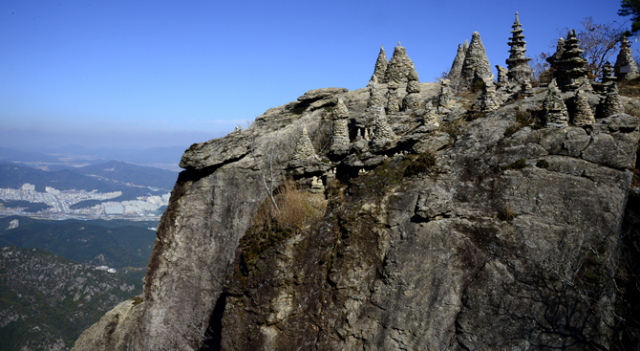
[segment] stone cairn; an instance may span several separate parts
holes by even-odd
[[[425,112],[423,116],[423,124],[426,126],[433,126],[431,125],[438,127],[439,125],[439,119],[434,107],[433,106],[431,101],[428,101],[425,106]]]
[[[532,97],[535,95],[535,91],[534,91],[532,86],[529,81],[524,81],[521,85],[521,89],[519,93],[522,96],[526,98],[531,97]]]
[[[402,110],[418,110],[424,108],[424,102],[420,95],[420,84],[418,75],[415,70],[410,72],[408,77],[408,81],[406,89],[407,94],[403,100],[402,105]]]
[[[565,42],[563,38],[559,38],[558,41],[556,48],[556,52],[552,55],[547,58],[546,59],[546,60],[549,64],[551,69],[555,71],[558,67],[558,63],[559,63],[561,58],[564,51],[564,48]],[[555,73],[554,76],[555,78]]]
[[[307,128],[303,127],[300,138],[298,139],[292,158],[295,160],[300,160],[309,158],[313,157],[318,158],[312,143],[308,135]]]
[[[608,61],[604,64],[603,69],[602,84],[605,85],[610,85],[611,82],[616,82],[618,78],[614,76],[614,69],[610,62]]]
[[[466,49],[462,43],[458,45],[457,53],[450,70],[448,76],[449,80],[455,80],[460,78],[461,73],[466,54]]]
[[[507,44],[511,47],[509,51],[510,55],[506,62],[508,66],[508,80],[521,84],[532,79],[532,73],[528,63],[531,59],[526,57],[526,41],[522,40],[526,37],[523,34],[522,26],[519,21],[518,11],[516,14],[516,18],[511,30],[512,36]]]
[[[349,112],[346,106],[341,98],[338,98],[337,102],[334,108],[332,116],[333,118],[333,133],[331,150],[343,150],[349,147],[350,143],[348,127]]]
[[[395,49],[392,57],[388,64],[382,83],[389,83],[404,84],[408,83],[408,79],[409,75],[412,71],[415,72],[415,68],[413,62],[408,56],[405,48],[401,46],[399,41],[398,45]]]
[[[617,76],[619,81],[625,81],[634,79],[640,76],[638,68],[633,58],[632,52],[628,38],[624,36],[620,44],[620,52],[617,57],[616,62],[614,66],[615,71],[615,75]]]
[[[614,81],[608,88],[607,94],[603,103],[602,109],[603,117],[607,117],[624,112],[623,104],[618,93],[617,85]]]
[[[549,84],[546,97],[543,104],[542,114],[547,127],[564,127],[568,126],[568,112],[560,91],[557,86],[555,79]]]
[[[388,63],[385,50],[383,45],[382,45],[375,65],[374,72],[368,85],[376,84],[383,81],[385,73],[387,69]]]
[[[312,177],[311,187],[309,191],[310,192],[316,194],[320,193],[324,193],[325,189],[325,188],[321,179],[320,179],[316,176]]]
[[[397,113],[400,111],[400,103],[398,93],[398,86],[394,80],[388,84],[387,99],[386,110],[388,114]]]
[[[451,80],[446,79],[444,80],[440,79],[441,87],[440,94],[438,100],[438,112],[445,112],[442,110],[447,110],[453,107],[454,100],[453,98],[453,94],[449,85]]]
[[[563,52],[560,60],[557,65],[557,82],[559,87],[564,91],[574,91],[579,88],[584,84],[590,84],[587,75],[586,60],[580,56],[583,52],[579,45],[575,30],[571,30],[567,35],[563,49]]]
[[[593,112],[589,104],[587,94],[581,89],[577,89],[574,99],[575,111],[573,118],[573,124],[576,126],[581,127],[594,124],[595,120]]]
[[[395,139],[395,135],[388,123],[386,115],[383,110],[379,110],[379,113],[376,119],[375,130],[375,134],[373,138],[374,141]]]
[[[483,90],[480,96],[476,101],[472,107],[474,111],[486,113],[496,110],[500,107],[500,103],[496,95],[496,89],[494,83],[493,84],[494,75],[490,75],[482,78],[483,86]]]
[[[471,85],[477,77],[485,77],[491,75],[491,67],[486,55],[485,49],[481,40],[479,32],[474,32],[472,36],[472,40],[466,53],[461,74],[461,78],[466,85]]]
[[[505,86],[508,82],[508,73],[509,71],[505,68],[499,65],[495,65],[496,68],[498,73],[498,84]]]

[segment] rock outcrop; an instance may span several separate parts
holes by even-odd
[[[123,321],[112,316],[87,331],[74,350],[372,350],[504,350],[557,349],[584,350],[596,344],[608,349],[618,339],[612,327],[622,323],[623,289],[619,289],[621,231],[631,186],[640,132],[638,118],[622,113],[570,126],[565,102],[577,100],[578,110],[586,114],[584,99],[597,102],[599,97],[588,90],[563,94],[553,82],[548,89],[530,88],[536,93],[524,99],[504,91],[505,99],[497,98],[479,34],[474,36],[465,61],[464,77],[484,77],[483,114],[469,113],[461,107],[440,116],[431,105],[439,97],[439,83],[420,83],[420,94],[426,102],[424,113],[410,109],[386,116],[381,96],[388,87],[374,85],[354,91],[333,91],[319,107],[301,106],[306,99],[268,110],[247,129],[188,148],[181,161],[183,168],[157,232],[157,239],[147,273],[143,303]],[[307,126],[312,144],[330,138],[333,144],[303,165],[293,159],[302,126]],[[392,86],[408,84],[412,65],[389,64],[385,77]],[[373,138],[349,139],[349,125],[366,130],[375,119]],[[547,129],[522,116],[535,114],[542,103]],[[475,94],[457,96],[460,106],[471,106]],[[127,335],[132,335],[125,349],[121,340]],[[287,185],[294,179],[302,188]],[[296,163],[295,174],[287,165]]]
[[[620,51],[617,57],[614,67],[616,77],[621,81],[631,80],[636,78],[640,76],[640,74],[636,63],[633,57],[633,53],[630,47],[630,44],[627,37],[623,37],[623,38],[620,44]]]

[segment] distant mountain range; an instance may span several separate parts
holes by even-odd
[[[71,168],[70,170],[77,173],[85,175],[95,175],[111,181],[116,181],[125,184],[130,184],[161,189],[165,191],[169,191],[173,188],[178,176],[176,172],[152,167],[142,166],[132,164],[118,161],[109,161],[109,162],[97,164],[76,168]]]
[[[70,167],[101,163],[111,160],[117,160],[144,166],[149,166],[176,171],[180,170],[178,164],[185,148],[177,146],[169,147],[159,147],[141,150],[131,149],[89,148],[70,145],[54,148],[27,150],[19,150],[11,148],[0,147],[0,162],[12,162],[23,163],[40,168],[45,168],[51,170],[58,170],[62,167]]]

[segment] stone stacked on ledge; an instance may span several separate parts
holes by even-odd
[[[615,75],[617,76],[619,81],[623,81],[630,80],[634,79],[640,76],[639,71],[637,65],[634,60],[632,51],[627,37],[623,37],[623,38],[620,44],[620,51],[617,57],[616,62],[614,66],[615,71]]]
[[[408,83],[406,89],[407,94],[403,100],[402,105],[402,110],[416,110],[424,108],[424,100],[420,94],[421,89],[418,75],[415,70],[409,73],[408,79]]]
[[[382,140],[390,140],[395,138],[395,135],[392,130],[388,123],[386,115],[383,110],[379,110],[379,113],[376,119],[375,132],[373,140],[375,141]]]
[[[556,70],[561,59],[562,55],[564,51],[564,47],[565,43],[564,38],[559,38],[558,41],[556,48],[556,52],[552,55],[546,58],[546,60],[549,64],[550,65],[550,69],[555,70]]]
[[[342,152],[348,149],[350,142],[348,126],[349,112],[344,102],[341,98],[338,98],[336,105],[333,110],[332,114],[333,120],[333,130],[332,143],[331,150],[335,152]]]
[[[494,83],[493,84],[494,75],[490,75],[490,76],[482,78],[483,85],[483,89],[482,93],[478,99],[474,104],[472,108],[476,111],[485,113],[493,111],[500,107],[500,103],[496,95],[496,89]]]
[[[554,79],[548,88],[546,97],[543,103],[543,108],[542,113],[546,127],[564,127],[568,126],[569,118],[566,105],[563,99],[561,91],[558,88]]]
[[[449,79],[457,79],[460,77],[462,69],[466,54],[466,48],[463,47],[463,44],[459,44],[458,47],[457,53],[450,70],[448,76]]]
[[[298,160],[305,159],[313,157],[317,158],[317,156],[311,140],[308,135],[307,127],[303,127],[300,137],[297,143],[292,157],[294,160]]]
[[[472,84],[476,76],[482,78],[491,75],[491,67],[483,44],[479,32],[474,32],[472,36],[472,40],[466,53],[461,74],[461,77],[464,83],[468,85]]]
[[[581,57],[583,51],[580,47],[575,30],[570,30],[565,41],[561,58],[557,65],[557,85],[564,91],[574,91],[579,88],[584,84],[589,84],[587,75],[588,71],[586,67],[587,60]]]
[[[523,40],[524,38],[522,26],[519,21],[518,11],[516,13],[516,17],[513,25],[512,35],[508,44],[512,48],[509,50],[510,55],[506,62],[508,66],[508,79],[513,82],[522,83],[526,81],[530,81],[532,77],[532,73],[528,63],[531,59],[526,57],[526,41]]]
[[[385,50],[383,45],[382,45],[375,65],[374,72],[368,85],[380,83],[384,80],[385,73],[387,69],[388,63]]]
[[[589,104],[588,98],[586,92],[580,89],[576,91],[574,103],[575,107],[575,112],[573,118],[573,125],[581,127],[594,124],[595,120],[593,112]]]
[[[610,62],[608,61],[604,64],[603,69],[602,83],[605,85],[609,85],[609,83],[617,81],[617,77],[615,76],[614,75],[614,69]]]
[[[407,54],[405,48],[401,46],[399,41],[398,45],[395,49],[392,57],[388,64],[382,83],[389,83],[404,84],[408,83],[408,77],[411,72],[415,70],[414,64]]]
[[[607,94],[603,103],[602,112],[603,110],[603,117],[608,117],[624,112],[624,110],[618,91],[616,82],[615,82],[608,86]]]

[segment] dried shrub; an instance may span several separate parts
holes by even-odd
[[[405,170],[405,176],[411,176],[416,175],[422,173],[426,173],[434,167],[436,163],[436,158],[434,152],[428,151],[419,156],[409,164]]]
[[[449,134],[451,138],[456,138],[459,133],[459,131],[460,127],[464,125],[467,121],[462,118],[460,118],[453,121],[444,123],[440,125],[439,130],[441,132],[443,132]]]
[[[504,209],[499,211],[497,215],[498,219],[505,221],[511,221],[518,216],[515,214],[509,205],[506,205]]]

